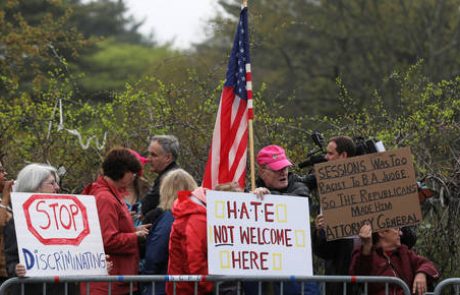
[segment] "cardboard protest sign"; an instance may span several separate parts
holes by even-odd
[[[12,202],[19,257],[20,263],[26,267],[27,276],[37,276],[94,275],[107,275],[106,263],[98,215],[94,196],[23,193],[12,193]]]
[[[350,236],[357,235],[362,225],[367,222],[371,224],[373,231],[377,231],[388,228],[405,226],[419,223],[422,218],[418,197],[417,188],[411,153],[409,147],[380,153],[374,153],[361,156],[318,164],[314,166],[317,181],[321,207],[326,223],[326,235],[328,240],[332,240]]]
[[[209,274],[236,275],[248,274],[255,275],[313,275],[310,233],[308,198],[266,195],[263,200],[259,200],[253,194],[215,191],[207,191],[208,257]]]

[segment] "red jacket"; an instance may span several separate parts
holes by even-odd
[[[168,274],[173,275],[190,275],[199,274],[208,275],[207,256],[206,215],[205,200],[203,191],[200,187],[192,193],[200,197],[179,194],[179,198],[175,202],[173,206],[172,211],[175,220],[172,226],[169,244],[169,253]],[[181,282],[176,284],[176,295],[185,295],[194,294],[194,283],[189,283]],[[209,282],[200,282],[198,288],[198,294],[203,294],[210,293],[213,288],[213,284]],[[173,283],[167,283],[166,294],[173,294]]]
[[[434,264],[426,258],[418,255],[413,251],[408,249],[404,244],[397,249],[390,253],[389,257],[385,256],[381,248],[373,249],[370,255],[363,255],[360,249],[355,250],[352,257],[352,261],[350,267],[350,275],[381,276],[386,276],[397,277],[403,280],[411,291],[416,273],[425,273],[426,275],[428,284],[434,280],[439,279],[439,274]],[[385,285],[382,283],[369,284],[368,294],[376,295],[385,294]],[[403,294],[403,290],[395,285],[389,285],[390,290],[390,294]]]
[[[138,274],[139,258],[138,245],[138,241],[133,222],[126,205],[120,193],[117,188],[111,185],[101,176],[96,181],[86,188],[82,194],[95,195],[98,212],[105,252],[113,263],[113,268],[110,275],[134,275]],[[100,282],[102,283],[91,283],[91,290],[90,294],[108,294],[108,283]],[[123,283],[117,282],[112,284],[112,294],[129,294],[129,283]],[[81,283],[81,294],[86,294],[86,283]]]

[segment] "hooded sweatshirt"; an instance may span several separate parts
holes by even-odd
[[[172,209],[172,213],[175,219],[172,226],[169,244],[169,253],[168,274],[172,275],[187,274],[196,274],[208,275],[207,258],[206,203],[205,190],[202,188],[198,188],[192,192],[180,192],[178,198],[175,202]],[[178,282],[176,285],[176,295],[183,295],[194,294],[194,283],[186,282]],[[199,282],[198,289],[198,294],[207,294],[212,292],[213,284],[209,282]],[[167,294],[173,294],[173,283],[167,283]]]

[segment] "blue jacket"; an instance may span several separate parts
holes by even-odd
[[[174,218],[170,210],[166,210],[158,218],[156,223],[151,228],[146,241],[145,255],[144,274],[147,275],[152,275],[167,274],[169,253],[168,249],[170,233]],[[155,285],[155,294],[160,295],[165,293],[165,282],[157,282]],[[152,294],[152,284],[147,284],[143,290],[143,294]]]

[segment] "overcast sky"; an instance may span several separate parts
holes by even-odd
[[[205,31],[211,29],[210,25],[206,21],[216,14],[219,8],[216,0],[142,0],[124,0],[129,10],[128,13],[133,15],[137,20],[146,20],[139,30],[143,34],[148,35],[153,31],[155,38],[160,44],[169,41],[173,41],[174,47],[184,49],[188,48],[192,42],[198,42],[203,40],[206,36]]]

